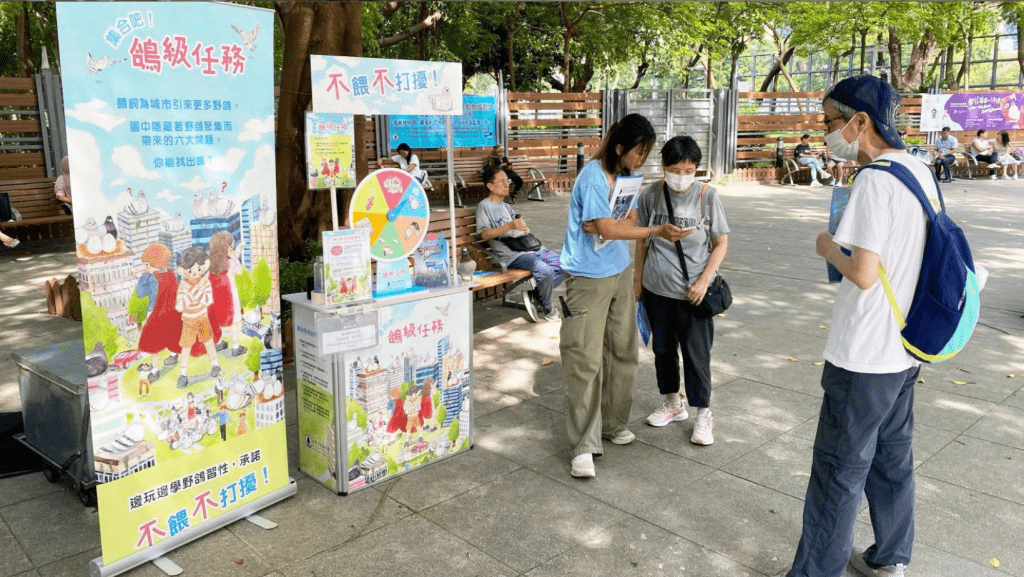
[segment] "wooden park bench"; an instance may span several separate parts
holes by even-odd
[[[799,163],[793,156],[793,148],[789,147],[783,157],[784,161],[783,168],[785,172],[780,180],[780,184],[784,184],[795,185],[795,177],[803,177],[804,171],[809,178],[810,174],[810,167]],[[854,160],[849,160],[843,168],[842,179],[844,180],[858,168],[858,163]],[[825,152],[825,147],[821,146],[812,146],[808,154],[815,157]]]
[[[67,213],[63,204],[56,199],[54,188],[55,178],[38,177],[37,178],[0,181],[0,193],[8,194],[11,206],[22,214],[22,221],[0,222],[0,229],[22,240],[35,240],[73,236],[73,216]],[[13,233],[9,232],[14,229],[18,230]]]
[[[458,247],[466,247],[471,257],[478,264],[473,278],[479,285],[473,288],[474,297],[477,301],[501,297],[503,305],[530,311],[523,303],[509,300],[509,293],[523,283],[529,283],[533,289],[536,285],[530,270],[510,268],[501,265],[489,248],[487,242],[480,239],[476,231],[476,210],[468,208],[457,208],[455,212],[455,232]],[[428,232],[442,233],[451,243],[451,226],[448,210],[431,210],[429,219]],[[535,323],[538,318],[531,318]]]

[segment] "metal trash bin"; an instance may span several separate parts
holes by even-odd
[[[94,505],[96,480],[93,462],[86,368],[81,339],[41,346],[11,353],[17,368],[25,432],[14,437],[44,459],[44,476],[51,482],[58,482],[66,470],[74,481],[76,491],[81,501],[88,506]]]

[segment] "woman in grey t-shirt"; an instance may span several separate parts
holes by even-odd
[[[649,425],[662,426],[689,418],[680,395],[679,348],[682,352],[684,381],[687,400],[697,411],[691,442],[698,445],[713,444],[713,422],[710,408],[711,394],[710,354],[713,339],[713,320],[695,313],[726,254],[728,226],[720,200],[714,188],[695,181],[694,175],[702,157],[701,149],[690,136],[678,136],[669,140],[661,150],[664,180],[654,183],[640,194],[637,212],[637,225],[649,226],[670,222],[684,229],[694,227],[694,232],[680,240],[685,271],[676,244],[660,238],[637,242],[634,272],[634,296],[643,300],[651,325],[653,349],[659,390],[665,397],[664,405],[646,418]]]

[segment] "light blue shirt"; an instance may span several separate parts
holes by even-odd
[[[947,138],[944,139],[940,137],[935,144],[935,148],[937,152],[943,155],[952,154],[956,149],[958,145],[958,140],[950,134]]]
[[[631,263],[627,240],[612,240],[598,252],[594,250],[595,235],[586,234],[582,227],[583,222],[601,218],[613,218],[609,202],[610,184],[599,161],[590,161],[579,174],[574,184],[568,215],[566,232],[560,259],[560,265],[564,271],[575,276],[594,278],[604,278],[616,275],[626,269]]]

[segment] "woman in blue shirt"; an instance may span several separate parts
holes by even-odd
[[[593,454],[603,454],[601,437],[617,444],[629,444],[636,437],[627,429],[638,360],[637,329],[627,240],[642,240],[658,236],[674,242],[692,232],[667,223],[654,227],[639,227],[635,225],[636,213],[634,205],[625,219],[613,219],[609,198],[616,176],[632,174],[643,164],[656,141],[656,134],[647,119],[638,114],[630,114],[612,126],[594,157],[577,176],[573,189],[560,264],[565,273],[566,299],[560,336],[567,415],[567,433],[571,448],[571,474],[575,477],[595,477]],[[595,249],[595,234],[610,242],[599,250]]]

